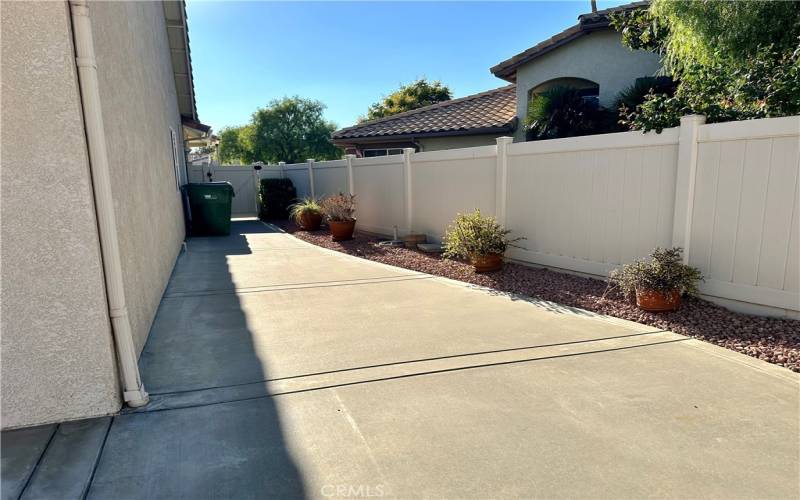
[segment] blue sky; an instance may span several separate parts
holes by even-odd
[[[272,99],[293,95],[320,100],[327,106],[325,117],[341,127],[351,125],[374,102],[401,85],[423,76],[448,84],[457,98],[501,86],[506,83],[490,74],[490,67],[575,23],[577,15],[590,11],[590,0],[547,2],[222,2],[189,0],[187,6],[194,79],[199,118],[218,132],[223,126],[245,124],[256,108],[264,106]],[[599,1],[599,9],[628,2],[624,1]]]

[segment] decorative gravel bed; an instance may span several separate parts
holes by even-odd
[[[495,289],[499,291],[533,297],[637,322],[703,340],[721,346],[800,372],[800,321],[754,316],[733,312],[705,300],[686,298],[678,311],[666,313],[650,313],[642,311],[614,292],[602,298],[606,288],[605,281],[510,263],[500,273],[476,274],[468,263],[442,258],[438,255],[402,248],[377,247],[379,239],[359,232],[352,241],[332,242],[328,231],[305,232],[298,230],[294,224],[283,221],[272,222],[301,239],[319,246],[399,267],[449,278]]]

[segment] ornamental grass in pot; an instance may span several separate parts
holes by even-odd
[[[315,231],[320,229],[323,214],[321,205],[319,201],[312,197],[306,197],[289,206],[289,212],[290,216],[298,225],[303,231]]]
[[[330,196],[322,200],[321,204],[323,213],[328,223],[331,233],[333,241],[352,240],[356,222],[354,215],[355,211],[355,196],[340,193],[337,195]]]
[[[447,230],[443,242],[443,256],[447,258],[460,258],[467,259],[474,267],[476,272],[481,273],[497,271],[503,268],[503,256],[508,246],[523,238],[510,239],[506,236],[511,232],[498,224],[495,218],[483,216],[479,209],[469,214],[459,214],[453,223]]]
[[[635,261],[611,272],[609,276],[609,289],[619,288],[624,297],[629,298],[635,297],[637,306],[642,310],[653,312],[674,311],[679,308],[681,301],[681,295],[696,295],[698,291],[697,284],[703,280],[702,273],[697,269],[682,262],[682,248],[676,247],[669,249],[656,248],[648,258]]]

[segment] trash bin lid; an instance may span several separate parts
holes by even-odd
[[[225,191],[229,192],[231,197],[235,197],[235,192],[233,187],[230,182],[226,181],[213,181],[215,182],[193,183],[188,183],[187,188],[191,191]]]

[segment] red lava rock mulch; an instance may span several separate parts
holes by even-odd
[[[412,270],[445,277],[514,294],[532,297],[637,322],[692,337],[724,347],[800,372],[800,321],[749,315],[733,312],[707,301],[694,298],[685,298],[679,311],[655,314],[642,311],[616,293],[610,293],[603,299],[607,283],[603,281],[545,269],[507,263],[502,271],[486,274],[476,274],[468,263],[442,258],[438,255],[402,248],[377,247],[378,238],[358,232],[353,240],[333,243],[327,231],[306,232],[298,230],[294,224],[283,221],[272,222],[297,237],[313,244],[352,255]]]

